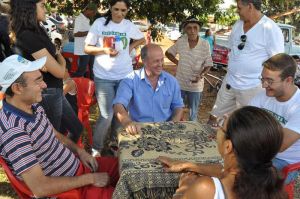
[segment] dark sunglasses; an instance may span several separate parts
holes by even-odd
[[[238,45],[238,49],[241,50],[243,50],[244,46],[245,48],[246,39],[247,41],[247,36],[245,35],[241,35],[240,39],[241,41],[242,42]]]

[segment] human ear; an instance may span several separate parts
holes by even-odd
[[[223,149],[224,153],[225,154],[231,154],[229,153],[233,152],[233,146],[231,140],[225,140],[223,146],[224,151]]]
[[[21,95],[22,94],[23,86],[22,85],[17,83],[14,83],[11,85],[11,89],[13,93],[17,95]]]

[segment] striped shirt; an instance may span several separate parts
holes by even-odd
[[[32,105],[33,114],[29,114],[9,104],[4,101],[3,108],[0,112],[0,154],[5,160],[16,176],[21,179],[21,174],[32,167],[39,164],[46,176],[74,176],[79,166],[80,161],[75,156],[72,152],[61,143],[58,140],[55,136],[52,125],[47,118],[43,108],[38,104]]]
[[[191,81],[194,77],[194,75],[199,75],[204,68],[207,67],[213,66],[213,64],[210,51],[210,47],[208,42],[200,38],[196,46],[192,49],[189,47],[188,38],[185,34],[184,36],[180,37],[174,45],[170,47],[167,51],[174,56],[179,55],[179,62],[177,67],[176,76],[181,88],[181,90],[193,92],[202,92],[204,85],[204,79],[199,80],[197,83],[191,83]]]

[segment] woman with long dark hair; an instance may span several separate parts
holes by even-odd
[[[16,53],[20,54],[27,59],[31,61],[38,59],[42,57],[47,57],[46,63],[42,70],[43,78],[47,85],[47,88],[42,92],[43,99],[41,103],[46,112],[47,116],[54,127],[57,131],[61,131],[61,123],[68,124],[69,136],[72,141],[77,142],[83,129],[83,127],[69,104],[63,94],[63,79],[66,72],[66,63],[64,58],[51,41],[44,29],[40,25],[41,22],[46,20],[45,0],[11,0],[10,4],[11,6],[11,28],[15,38]]]
[[[159,157],[159,160],[166,165],[166,170],[170,172],[193,172],[184,174],[181,178],[180,185],[173,198],[192,199],[254,199],[283,199],[288,197],[283,190],[283,180],[276,168],[272,166],[272,160],[278,152],[281,146],[283,138],[283,133],[281,125],[268,113],[264,110],[255,107],[247,106],[233,112],[232,114],[219,129],[217,133],[217,144],[219,152],[224,161],[224,165],[212,165],[196,164],[188,162],[177,161],[166,157]],[[197,176],[200,174],[205,176]]]
[[[132,72],[133,68],[130,53],[134,48],[144,43],[145,41],[143,33],[130,21],[125,18],[129,10],[130,5],[128,0],[111,0],[109,10],[105,15],[94,22],[89,32],[85,41],[86,45],[84,50],[88,54],[95,55],[95,60],[93,68],[95,84],[96,86],[96,95],[100,111],[100,115],[96,124],[96,127],[93,134],[93,155],[95,156],[100,155],[100,153],[103,148],[104,140],[111,125],[113,114],[112,102],[114,98],[120,81]],[[133,39],[133,43],[129,44],[130,39]]]

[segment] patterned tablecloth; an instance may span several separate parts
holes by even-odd
[[[128,199],[132,198],[147,199],[151,198],[156,199],[164,199],[171,198],[178,186],[179,174],[175,173],[165,173],[161,164],[155,159],[161,155],[177,159],[204,163],[217,162],[221,159],[217,151],[215,137],[215,133],[208,127],[199,123],[193,122],[165,123],[144,123],[142,127],[142,133],[137,136],[132,136],[123,131],[119,133],[118,137],[119,147],[120,179],[114,192],[113,199]]]

